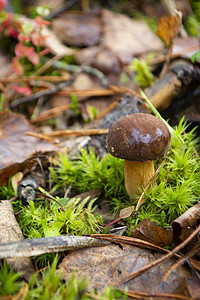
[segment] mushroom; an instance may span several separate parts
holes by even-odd
[[[168,127],[159,119],[151,114],[141,113],[134,113],[121,118],[111,125],[107,135],[107,147],[110,154],[115,157],[124,159],[125,186],[130,198],[139,193],[139,187],[146,187],[150,180],[154,174],[154,163],[153,161],[164,157],[170,148],[171,142],[171,136]]]

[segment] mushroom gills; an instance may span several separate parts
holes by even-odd
[[[125,186],[129,196],[132,198],[135,195],[140,193],[140,191],[139,186],[141,189],[141,187],[145,188],[154,174],[154,165],[153,161],[142,162],[138,161],[132,161],[124,160],[124,166],[125,182]]]

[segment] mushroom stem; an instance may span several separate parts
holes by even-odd
[[[154,174],[154,165],[153,161],[144,162],[136,161],[132,161],[124,160],[124,167],[125,181],[125,185],[127,192],[130,197],[132,197],[137,194],[140,193],[139,186],[145,188]]]

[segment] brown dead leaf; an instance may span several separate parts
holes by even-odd
[[[188,37],[183,37],[185,38],[177,37],[175,38],[173,48],[172,55],[175,57],[181,56],[182,57],[188,58],[190,59],[193,54],[199,49],[199,41],[197,38],[190,36]]]
[[[113,51],[118,58],[124,63],[129,63],[132,59],[134,55],[143,52],[148,52],[157,50],[161,50],[163,47],[162,43],[158,37],[151,31],[146,23],[142,21],[137,21],[133,20],[127,16],[122,14],[116,14],[110,11],[104,9],[102,12],[102,17],[104,38],[102,43],[104,47]]]
[[[127,276],[163,255],[158,253],[132,246],[127,245],[122,248],[114,244],[103,247],[94,247],[72,251],[67,255],[59,266],[61,270],[62,278],[69,281],[74,270],[77,277],[87,277],[90,281],[90,289],[94,288],[101,289],[111,285],[115,285]],[[170,265],[176,260],[172,259],[157,266],[134,280],[122,285],[116,285],[120,288],[125,288],[127,287],[132,290],[140,292],[155,293],[174,293],[182,295],[187,295],[185,285],[185,281],[190,275],[189,271],[184,267],[180,268],[178,273],[174,273],[169,277],[167,282],[162,282],[162,277]]]
[[[90,47],[83,49],[78,50],[75,54],[75,58],[78,64],[83,64],[85,60],[86,62],[90,57],[94,57],[94,56],[96,52],[96,56],[94,62],[92,62],[92,66],[100,70],[105,73],[119,73],[121,70],[121,64],[120,60],[111,49],[107,49],[105,48],[99,49],[99,47],[98,46],[94,47]]]
[[[31,157],[33,158],[29,158],[21,163],[14,163],[10,165],[9,166],[2,169],[0,169],[0,185],[5,184],[7,184],[10,177],[12,177],[15,173],[20,172],[25,172],[25,173],[30,171],[38,162],[36,157]]]
[[[4,111],[0,113],[0,170],[14,163],[21,163],[30,156],[41,151],[52,151],[57,149],[57,147],[47,142],[41,141],[40,139],[30,136],[26,136],[23,132],[32,131],[33,133],[33,127],[31,127],[27,119],[22,115],[13,113],[10,111]]]
[[[52,25],[54,33],[58,36],[61,41],[69,45],[78,47],[89,46],[93,46],[99,43],[101,35],[101,22],[99,16],[90,13],[74,12],[68,12],[64,14],[53,20]]]
[[[132,229],[131,234],[132,237],[141,239],[152,243],[159,246],[167,246],[171,245],[172,241],[172,230],[170,230],[164,229],[158,226],[157,223],[150,221],[152,220],[147,219],[145,220],[144,220],[137,226]]]
[[[181,23],[181,18],[179,14],[175,15],[177,16],[171,15],[167,16],[167,15],[162,16],[159,20],[158,23],[158,27],[157,32],[160,37],[165,43],[168,47],[170,46],[177,34]]]

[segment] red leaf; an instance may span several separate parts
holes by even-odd
[[[5,8],[7,4],[7,0],[0,0],[0,8],[1,10]]]
[[[28,87],[21,87],[16,85],[12,87],[14,90],[26,96],[30,96],[32,94],[32,90]]]
[[[50,35],[41,35],[39,32],[35,31],[31,34],[31,38],[32,42],[35,46],[42,45],[44,45],[45,41],[49,36]]]
[[[36,24],[39,25],[50,25],[50,22],[43,19],[39,16],[38,15],[35,19]]]
[[[19,61],[15,56],[13,59],[12,57],[12,66],[14,71],[16,75],[21,76],[23,73],[23,68]]]
[[[37,65],[39,62],[39,57],[37,53],[35,51],[33,47],[27,47],[26,51],[25,52],[25,56],[30,60],[32,64]]]
[[[24,47],[25,47],[20,41],[15,47],[15,54],[18,58],[22,58],[24,55]]]
[[[30,60],[32,64],[37,65],[39,62],[39,57],[37,53],[35,51],[33,47],[28,47],[24,45],[20,42],[16,45],[15,49],[15,53],[17,57],[21,58],[25,56],[26,57]]]
[[[23,35],[20,34],[18,37],[18,40],[21,42],[26,41],[30,41],[30,37]]]

